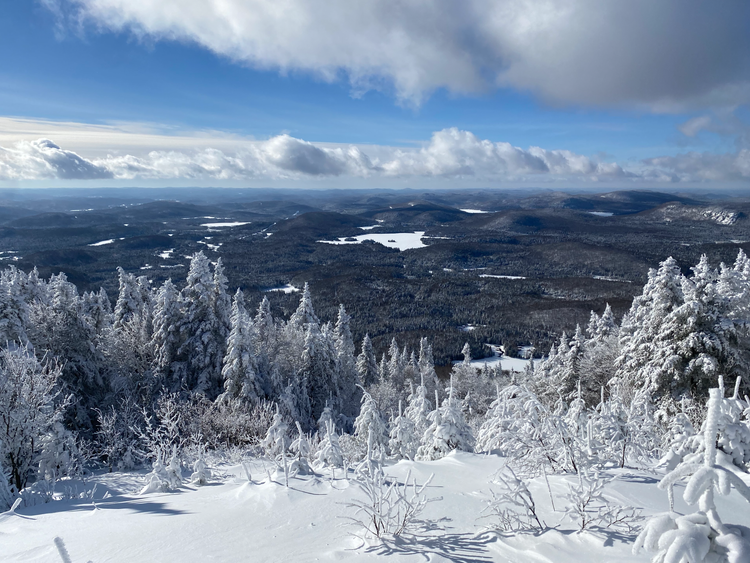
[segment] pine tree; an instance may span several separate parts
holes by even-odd
[[[357,370],[362,386],[368,389],[379,380],[379,373],[377,361],[369,335],[366,333],[361,345],[361,352],[357,359]]]
[[[358,385],[359,381],[355,356],[355,349],[350,327],[350,318],[342,303],[339,307],[337,322],[335,329],[335,369],[337,382],[341,399],[341,413],[348,417],[352,417],[356,414],[360,396]]]
[[[651,372],[654,367],[653,359],[658,347],[655,341],[667,317],[684,302],[682,283],[684,279],[675,260],[671,257],[661,263],[658,270],[650,270],[647,281],[640,296],[635,298],[629,311],[623,319],[620,330],[620,340],[621,352],[616,361],[617,371],[614,380],[627,404],[638,390],[649,382]]]
[[[455,450],[472,452],[475,441],[470,428],[466,423],[462,414],[460,401],[454,396],[452,382],[448,391],[448,396],[441,407],[431,413],[431,424],[425,433],[416,456],[416,460],[434,460],[439,459]]]
[[[230,401],[237,398],[242,398],[254,403],[258,403],[264,395],[264,386],[259,377],[254,348],[254,332],[252,324],[244,304],[244,298],[242,291],[238,289],[233,300],[230,319],[231,329],[227,342],[227,348],[223,363],[222,376],[224,380],[224,391],[219,399],[223,401]]]
[[[169,278],[157,292],[154,309],[153,332],[151,343],[154,359],[154,372],[158,380],[170,392],[179,391],[185,375],[184,371],[185,365],[176,365],[183,335],[180,331],[182,320],[182,296]]]
[[[211,397],[217,396],[221,385],[221,365],[224,353],[225,342],[221,339],[222,330],[220,322],[216,315],[215,300],[216,291],[209,261],[201,251],[192,256],[186,286],[181,293],[184,304],[184,317],[180,329],[182,340],[178,355],[185,359],[187,375],[185,386],[191,391],[205,394]]]
[[[415,432],[415,426],[411,419],[406,416],[402,413],[402,404],[400,400],[398,417],[393,420],[391,424],[390,438],[388,444],[392,455],[398,459],[406,458],[413,461],[419,446],[419,439]]]
[[[366,445],[371,434],[372,445],[387,448],[389,438],[388,427],[377,404],[371,395],[363,390],[362,405],[359,414],[354,423],[354,434],[361,445]]]

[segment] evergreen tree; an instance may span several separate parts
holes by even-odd
[[[184,304],[184,315],[180,330],[183,341],[177,354],[185,359],[186,367],[186,376],[185,387],[194,392],[205,394],[210,397],[217,397],[221,384],[221,368],[225,343],[221,337],[223,328],[216,314],[215,297],[216,292],[209,261],[201,251],[192,256],[186,287],[181,291]]]
[[[354,423],[354,434],[361,445],[366,445],[371,438],[372,445],[387,448],[389,439],[388,426],[377,404],[371,395],[363,391],[362,404],[359,414]]]
[[[153,370],[159,382],[170,392],[177,392],[180,388],[184,375],[185,366],[177,364],[178,354],[183,336],[180,332],[182,317],[181,307],[182,303],[181,295],[170,279],[167,279],[157,293],[154,310],[153,331],[151,343],[154,359],[154,365]]]
[[[254,350],[253,327],[244,305],[244,296],[238,288],[233,301],[231,312],[231,330],[227,342],[227,349],[224,359],[222,373],[224,381],[224,391],[219,399],[223,401],[230,401],[237,398],[242,398],[256,404],[264,396],[263,385],[259,378]]]
[[[360,397],[358,385],[359,383],[354,345],[350,327],[350,318],[342,304],[339,308],[335,332],[335,365],[336,379],[341,399],[341,411],[343,415],[353,418],[356,414]]]
[[[364,388],[368,389],[379,380],[379,370],[376,358],[369,335],[366,333],[361,345],[361,352],[357,359],[356,364],[359,380]]]

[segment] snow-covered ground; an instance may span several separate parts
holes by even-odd
[[[530,359],[516,358],[509,357],[504,355],[502,346],[488,344],[492,350],[493,355],[485,358],[477,359],[472,360],[471,364],[480,367],[486,364],[493,367],[500,365],[502,370],[523,373],[530,362]],[[472,325],[466,325],[458,328],[461,330],[468,331],[474,330],[476,327]],[[460,363],[460,360],[453,362]]]
[[[604,212],[592,211],[587,213],[601,217],[608,217],[613,216],[613,213],[611,212]]]
[[[357,237],[340,237],[335,241],[320,240],[318,242],[330,244],[358,244],[366,240],[374,241],[390,248],[396,248],[402,251],[410,249],[421,248],[427,246],[421,240],[425,234],[424,230],[411,233],[371,233],[355,236]],[[345,240],[348,238],[353,238],[357,240]]]
[[[311,476],[290,479],[288,488],[276,477],[270,482],[264,467],[271,462],[254,459],[250,461],[252,482],[248,482],[240,464],[212,468],[216,476],[204,487],[186,485],[171,493],[137,494],[146,481],[143,473],[117,473],[98,475],[84,483],[68,483],[84,493],[97,485],[92,499],[57,501],[0,515],[0,559],[5,562],[63,562],[54,541],[59,537],[72,562],[234,562],[380,561],[384,557],[401,562],[590,563],[647,563],[651,554],[631,554],[635,533],[596,529],[578,532],[575,524],[565,516],[566,496],[576,481],[575,476],[549,476],[550,491],[542,477],[529,481],[529,487],[547,531],[508,533],[494,531],[495,519],[482,513],[492,492],[500,490],[492,477],[505,466],[502,457],[454,452],[441,460],[428,462],[401,461],[385,468],[388,475],[402,481],[409,470],[420,484],[435,474],[425,494],[431,499],[421,517],[424,523],[421,531],[381,542],[363,542],[350,534],[360,529],[347,525],[342,517],[355,515],[353,509],[343,503],[364,498],[350,470],[347,479],[340,468],[332,480],[328,471]],[[607,472],[617,479],[604,487],[604,495],[610,503],[637,508],[646,516],[668,510],[667,494],[655,486],[662,475],[629,468]],[[730,523],[750,526],[750,511],[745,500],[735,493],[727,497],[716,495],[719,512]],[[683,487],[675,489],[676,511],[691,512],[681,498]]]
[[[523,280],[527,278],[523,276],[502,275],[484,274],[480,274],[479,277],[482,278],[493,278],[502,279],[519,280]]]
[[[295,287],[290,284],[287,284],[283,286],[266,289],[263,291],[268,292],[282,292],[286,294],[294,293],[301,291],[300,289]]]
[[[200,226],[206,227],[210,229],[241,226],[246,225],[251,223],[249,222],[215,222],[211,223],[205,223]]]
[[[464,208],[465,209],[460,209],[460,211],[471,214],[480,214],[491,213],[488,211],[478,209]]]
[[[170,259],[175,249],[170,249],[168,250],[167,250],[157,254],[160,258],[165,259]]]

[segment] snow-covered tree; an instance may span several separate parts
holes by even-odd
[[[218,396],[221,385],[221,371],[225,342],[222,337],[224,329],[216,313],[216,291],[214,279],[210,269],[210,262],[201,251],[192,256],[186,286],[182,291],[182,298],[184,302],[184,314],[181,326],[182,343],[177,354],[185,359],[187,372],[185,386],[190,390],[213,397]]]
[[[319,469],[327,467],[339,467],[343,466],[344,461],[334,423],[329,420],[326,425],[326,430],[320,443],[316,455],[315,466]]]
[[[420,381],[420,385],[413,389],[408,398],[408,404],[404,414],[408,418],[413,422],[416,435],[420,440],[430,425],[429,419],[429,415],[432,410],[432,406],[427,396],[427,390],[424,381],[424,376],[422,375]]]
[[[359,398],[359,390],[357,386],[359,381],[355,356],[355,349],[350,327],[350,318],[342,304],[339,308],[334,334],[335,352],[335,379],[337,383],[339,395],[341,399],[341,411],[343,415],[351,418],[356,415]]]
[[[178,354],[183,336],[180,331],[182,316],[181,306],[182,302],[180,293],[169,278],[161,287],[156,295],[153,318],[153,333],[151,343],[154,359],[153,371],[161,384],[170,392],[175,392],[179,390],[183,382],[185,365],[178,363]]]
[[[702,459],[685,459],[661,480],[659,488],[667,490],[672,502],[672,485],[685,478],[689,479],[682,496],[688,505],[698,505],[698,511],[687,515],[680,515],[672,512],[656,516],[649,520],[636,540],[633,550],[637,553],[642,548],[658,552],[653,561],[660,563],[688,561],[699,563],[719,561],[734,563],[748,560],[750,556],[750,540],[739,531],[723,523],[718,513],[714,498],[715,493],[729,495],[733,487],[750,502],[750,487],[733,471],[718,464],[716,442],[720,439],[719,420],[721,414],[722,390],[713,387],[709,392],[708,410],[703,428],[703,439],[704,449]]]
[[[368,439],[372,439],[372,446],[387,448],[388,444],[389,436],[387,424],[373,397],[367,392],[363,390],[362,403],[360,412],[354,423],[354,433],[358,440],[362,444],[368,444]]]
[[[390,438],[388,443],[391,454],[398,459],[407,458],[405,459],[413,460],[420,444],[420,440],[415,431],[415,426],[411,419],[404,415],[402,411],[402,403],[399,401],[399,411],[398,416],[391,422]]]
[[[264,386],[259,377],[254,347],[254,330],[244,305],[244,296],[238,288],[233,301],[231,313],[231,330],[229,335],[222,373],[224,381],[224,392],[219,398],[224,401],[235,399],[241,397],[256,404],[264,395]]]
[[[66,440],[70,436],[63,431],[56,433],[56,426],[61,420],[67,401],[59,397],[58,384],[62,371],[60,365],[50,362],[41,365],[30,348],[0,349],[0,439],[2,464],[9,471],[10,482],[15,491],[22,490],[33,477],[42,452],[43,442],[48,449],[58,446],[52,441],[58,436]]]
[[[277,411],[274,415],[272,424],[269,428],[265,437],[262,442],[262,445],[268,455],[274,458],[277,455],[285,451],[289,445],[288,434],[288,425],[285,421],[283,416],[279,413],[277,408]]]
[[[454,450],[473,452],[475,441],[470,428],[464,420],[460,402],[454,397],[452,383],[448,391],[448,396],[444,401],[442,406],[431,413],[431,424],[422,439],[422,444],[417,451],[416,460],[438,460]]]
[[[379,377],[377,360],[374,351],[369,335],[366,333],[361,345],[361,352],[357,358],[357,362],[356,366],[360,381],[363,387],[368,389],[378,381]]]

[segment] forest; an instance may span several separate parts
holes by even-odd
[[[169,280],[154,288],[148,278],[119,270],[119,291],[113,306],[104,290],[81,293],[62,273],[43,280],[34,269],[28,273],[11,266],[0,273],[0,495],[0,511],[60,501],[62,483],[85,474],[150,469],[142,494],[179,490],[184,480],[199,486],[210,478],[209,462],[223,455],[269,459],[280,481],[327,471],[351,473],[371,499],[393,490],[382,468],[399,460],[435,461],[458,452],[495,453],[507,460],[509,472],[500,478],[501,491],[488,502],[493,528],[501,532],[545,530],[528,487],[532,478],[576,474],[578,486],[570,491],[567,513],[579,529],[642,530],[635,544],[657,552],[656,561],[682,561],[677,555],[719,553],[728,561],[745,561],[747,537],[722,522],[713,503],[714,492],[726,495],[734,488],[750,500],[750,491],[744,481],[750,462],[750,403],[746,376],[750,359],[750,260],[741,250],[733,264],[712,266],[704,255],[687,277],[671,257],[650,271],[642,291],[618,322],[610,307],[555,343],[546,357],[531,362],[523,374],[473,364],[469,344],[446,378],[437,377],[429,339],[423,337],[417,350],[396,341],[378,359],[368,335],[355,344],[343,304],[333,319],[319,320],[308,285],[301,293],[297,309],[287,319],[274,317],[266,297],[255,310],[247,310],[242,290],[230,293],[221,258],[212,263],[203,252],[194,253],[182,288]],[[641,526],[642,517],[634,508],[603,501],[600,472],[618,468],[649,468],[660,464],[667,469],[662,484],[673,502],[672,485],[686,478],[685,502],[699,505],[696,513],[657,515]],[[424,485],[393,500],[400,516],[356,505],[374,518],[355,516],[367,536],[399,535],[410,529],[422,508]]]

